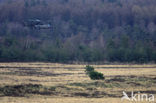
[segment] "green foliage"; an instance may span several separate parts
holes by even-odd
[[[92,62],[99,61],[103,59],[103,57],[102,59],[103,55],[100,51],[100,50],[90,48],[86,46],[82,45],[81,45],[78,47],[77,54],[79,54],[79,57],[78,58],[83,61]]]
[[[90,72],[89,73],[89,77],[93,80],[100,80],[101,78],[101,80],[105,79],[102,73],[100,73],[96,71],[92,71]]]
[[[87,74],[88,74],[93,71],[94,71],[94,67],[89,65],[88,64],[85,68],[86,75]]]
[[[93,66],[86,65],[88,66],[85,67],[85,71],[88,76],[93,80],[100,80],[101,78],[101,80],[105,79],[102,73],[95,71]]]

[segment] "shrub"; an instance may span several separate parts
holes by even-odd
[[[100,80],[101,78],[101,80],[105,79],[102,73],[100,73],[94,70],[94,67],[88,65],[84,68],[87,69],[85,71],[88,76],[93,80]]]
[[[87,74],[88,74],[93,71],[94,71],[94,67],[92,66],[87,65],[85,68],[86,75]]]
[[[100,73],[96,71],[92,71],[90,72],[89,73],[89,77],[93,80],[98,80],[103,79],[101,80],[105,79],[102,73]]]

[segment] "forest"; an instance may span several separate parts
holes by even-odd
[[[110,62],[143,63],[156,62],[156,0],[0,0],[0,62],[29,62],[33,61],[56,62],[60,62],[67,63],[75,61],[76,62]],[[24,22],[31,19],[36,19],[41,20],[45,22],[50,22],[52,28],[48,29],[36,29],[23,25]]]

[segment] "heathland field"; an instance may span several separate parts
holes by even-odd
[[[125,100],[121,102],[121,98],[124,90],[130,97],[132,91],[135,93],[143,93],[148,95],[152,94],[156,97],[156,66],[155,64],[149,65],[93,65],[96,71],[103,73],[105,77],[105,80],[91,80],[85,73],[85,69],[83,68],[87,65],[75,64],[69,64],[47,63],[0,63],[0,103],[131,103],[132,101]],[[144,100],[140,103],[147,103],[149,102]],[[155,102],[151,102],[156,103],[156,99],[155,97]]]

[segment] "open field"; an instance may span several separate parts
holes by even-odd
[[[104,80],[92,80],[85,74],[84,69],[85,65],[72,65],[68,64],[48,63],[0,63],[0,103],[130,103],[127,101],[121,101],[122,93],[125,90],[129,95],[133,91],[137,93],[138,92],[150,94],[154,94],[156,98],[156,64],[148,65],[93,65],[97,71],[101,72],[105,75],[106,79]],[[143,103],[148,103],[144,101]],[[156,103],[156,99],[155,102]]]

